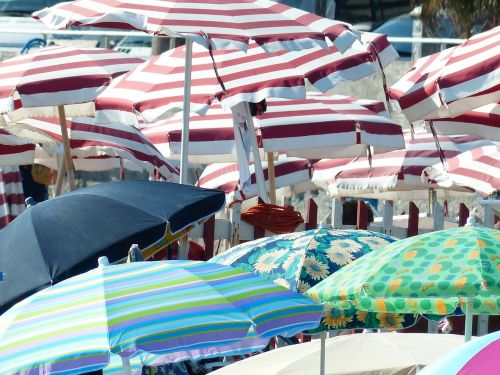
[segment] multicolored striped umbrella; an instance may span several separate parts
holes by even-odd
[[[447,160],[446,167],[446,171],[442,164],[436,164],[430,167],[424,168],[423,174],[432,182],[443,188],[453,188],[457,186],[468,188],[486,196],[494,194],[500,190],[500,144],[480,147],[467,151]]]
[[[488,31],[475,35],[460,45],[417,60],[412,68],[397,82],[389,90],[389,94],[410,122],[418,120],[455,117],[471,110],[500,100],[500,27],[496,27]]]
[[[166,353],[183,357],[190,352],[237,341],[246,335],[251,326],[261,338],[270,338],[279,334],[293,334],[318,325],[322,306],[304,297],[250,273],[230,267],[211,263],[183,261],[141,262],[110,266],[106,265],[66,280],[33,295],[17,304],[0,317],[0,353],[2,358],[0,373],[11,374],[67,374],[99,370],[108,364],[110,353],[120,354],[125,360],[143,352]]]
[[[492,333],[479,337],[452,350],[445,355],[432,362],[418,373],[424,375],[431,375],[452,374],[461,375],[484,374],[495,374],[500,373],[500,361],[498,361],[498,353],[500,353],[500,330]]]
[[[459,305],[466,314],[466,339],[470,337],[472,325],[472,314],[500,314],[500,232],[494,229],[475,226],[470,219],[467,226],[432,232],[400,240],[382,247],[352,262],[306,292],[314,300],[331,304],[337,308],[350,308],[346,301],[354,302],[360,310],[376,312],[435,314],[440,315],[453,314]]]
[[[112,161],[111,166],[120,167],[120,159],[128,165],[127,161],[136,164],[138,169],[143,169],[151,173],[157,170],[166,181],[178,181],[178,171],[148,140],[140,131],[133,127],[117,124],[97,124],[94,117],[76,117],[66,122],[68,133],[70,151],[74,161],[82,166],[92,164],[96,165],[95,171],[99,167],[97,159],[88,159],[103,156],[115,159],[113,160],[100,159],[105,165]],[[36,153],[35,157],[38,163],[48,164],[57,170],[56,149],[63,141],[58,118],[37,118],[35,119],[25,119],[16,124],[8,127],[9,132],[23,139],[27,139],[33,142],[42,144],[44,149],[48,153],[47,157],[41,152]],[[75,166],[76,170],[80,166]],[[101,168],[105,168],[104,164]]]
[[[25,210],[25,207],[21,175],[18,167],[0,166],[0,229],[4,227]]]
[[[426,122],[434,128],[437,133],[447,135],[472,134],[477,135],[483,138],[496,141],[500,141],[500,104],[498,101],[497,103],[493,103],[477,108],[458,116],[451,118],[445,118],[429,120]]]
[[[232,248],[214,257],[208,261],[240,268],[249,272],[253,272],[276,283],[298,292],[304,293],[312,287],[352,262],[368,253],[396,240],[396,238],[380,233],[363,230],[337,230],[322,227],[314,230],[277,235],[243,243]],[[326,306],[319,331],[359,328],[401,328],[410,326],[415,323],[415,317],[410,314],[406,316],[393,314],[388,315],[359,312],[352,306],[349,312],[336,310]]]
[[[344,196],[357,195],[370,196],[388,199],[404,198],[406,192],[414,197],[419,191],[427,195],[427,190],[436,186],[426,181],[422,181],[422,172],[426,167],[445,162],[456,155],[471,149],[485,145],[491,145],[492,142],[472,135],[460,136],[437,136],[437,144],[433,135],[429,133],[414,133],[410,132],[405,134],[406,148],[402,150],[391,151],[373,155],[371,159],[365,158],[358,158],[336,170],[336,174],[329,176],[328,187],[331,194]],[[457,190],[467,191],[465,188]]]
[[[250,165],[250,182],[244,186],[240,186],[240,175],[238,163],[216,163],[207,166],[199,178],[197,186],[214,189],[221,190],[226,193],[226,202],[230,203],[235,200],[243,200],[258,196],[258,188],[256,182],[254,165]],[[310,181],[310,163],[307,159],[291,158],[274,160],[275,185],[275,189],[288,188],[288,195],[295,194],[313,189],[314,185]],[[264,177],[268,182],[269,176],[267,162],[263,162]]]
[[[216,96],[227,109],[241,102],[258,102],[265,98],[276,97],[291,99],[305,98],[305,78],[322,91],[328,91],[344,80],[356,80],[377,73],[380,68],[373,54],[368,50],[352,48],[341,54],[335,47],[323,48],[313,48],[301,51],[288,52],[282,51],[270,56],[255,43],[251,43],[246,52],[235,50],[208,51],[199,45],[194,45],[192,55],[190,110],[199,114],[204,114]],[[116,80],[109,88],[99,95],[96,101],[96,117],[99,122],[120,122],[142,126],[140,119],[150,122],[166,117],[174,112],[183,109],[185,72],[186,46],[181,46],[153,58]]]
[[[113,78],[128,71],[143,62],[143,60],[114,50],[99,48],[79,48],[54,46],[39,49],[29,54],[19,56],[0,62],[0,85],[3,89],[0,93],[0,113],[6,114],[10,122],[15,122],[24,118],[38,116],[58,116],[57,106],[65,104],[65,111],[67,116],[93,115],[94,108],[92,103],[98,93],[108,86]]]
[[[72,26],[91,26],[138,30],[156,34],[185,38],[206,46],[210,43],[213,48],[245,50],[249,41],[252,39],[270,51],[311,48],[316,45],[325,45],[325,35],[342,50],[348,47],[356,38],[356,34],[351,31],[348,24],[320,17],[276,2],[264,0],[232,0],[182,1],[178,0],[168,1],[157,1],[147,4],[139,0],[116,1],[112,0],[76,0],[46,8],[34,13],[33,16],[51,28],[66,28]]]

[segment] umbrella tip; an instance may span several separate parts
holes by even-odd
[[[477,224],[475,218],[473,216],[469,216],[467,219],[465,226],[476,226]]]
[[[109,262],[108,258],[105,256],[103,256],[98,258],[98,263],[99,267],[102,267],[109,266],[110,263]]]

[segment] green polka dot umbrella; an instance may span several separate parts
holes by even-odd
[[[459,306],[466,312],[466,340],[470,334],[467,324],[472,325],[472,314],[500,314],[500,231],[473,225],[433,232],[400,240],[384,246],[358,259],[307,291],[306,294],[315,300],[327,303],[341,311],[348,311],[352,301],[359,310],[375,312],[398,313],[415,313],[445,315],[452,314]]]

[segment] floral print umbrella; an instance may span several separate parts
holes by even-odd
[[[480,314],[500,314],[500,231],[488,228],[476,226],[470,221],[467,226],[427,233],[394,242],[357,260],[306,292],[314,300],[330,303],[337,308],[349,310],[352,306],[345,301],[356,301],[355,305],[362,310],[366,311],[396,313],[415,313],[445,315],[454,313],[459,306],[471,317],[473,313]]]
[[[210,262],[234,266],[257,274],[289,289],[303,293],[354,260],[378,248],[395,241],[393,237],[381,233],[364,230],[336,230],[322,227],[317,229],[271,236],[240,244],[212,258]],[[410,326],[415,323],[415,317],[411,315],[402,315],[382,313],[367,313],[363,311],[359,311],[352,305],[347,309],[338,310],[331,306],[325,305],[322,325],[317,330],[364,328],[401,328]]]

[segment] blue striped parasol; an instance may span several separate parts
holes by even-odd
[[[186,261],[164,261],[106,265],[104,261],[98,268],[63,281],[39,292],[18,303],[0,317],[0,374],[74,374],[102,369],[109,363],[111,353],[119,354],[127,365],[127,360],[142,353],[167,354],[173,359],[190,357],[192,353],[202,357],[204,351],[213,355],[213,347],[228,345],[246,337],[251,327],[260,338],[267,339],[277,335],[291,335],[318,326],[323,307],[307,298],[248,272],[213,263]]]

